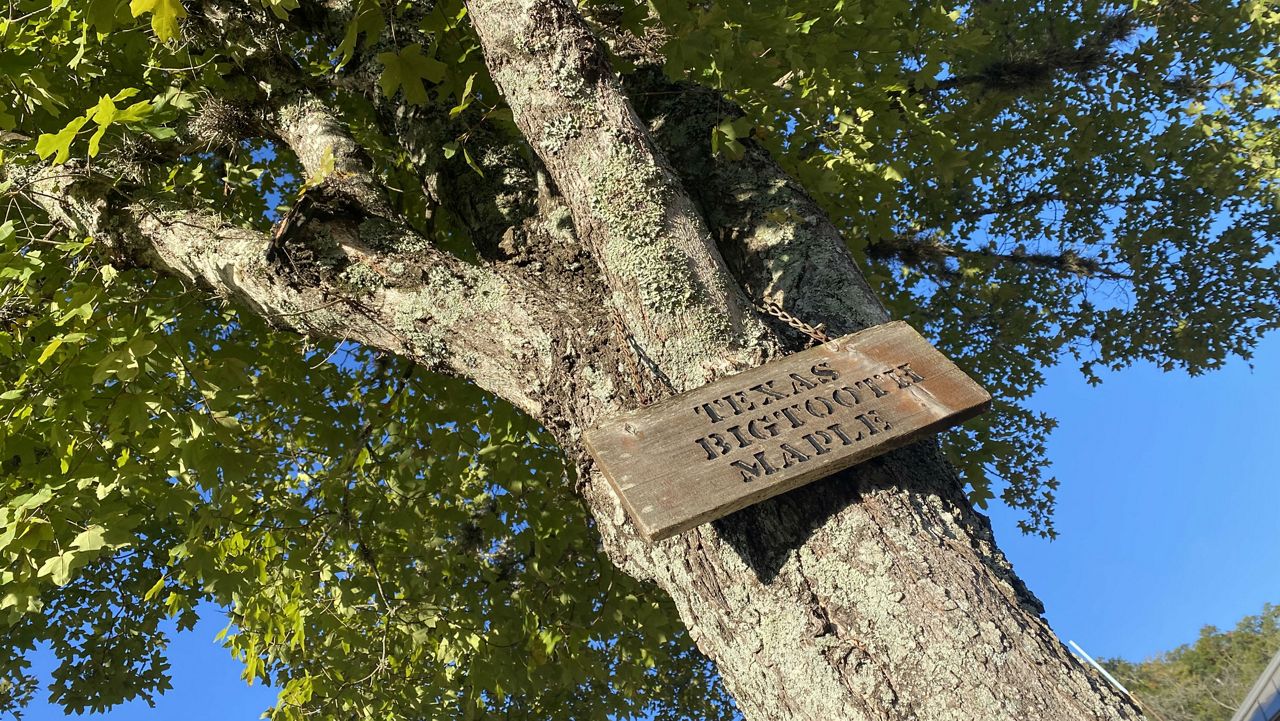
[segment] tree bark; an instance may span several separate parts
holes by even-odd
[[[277,112],[276,130],[316,182],[316,211],[296,227],[274,237],[228,226],[216,217],[123,199],[87,175],[63,170],[26,179],[52,216],[114,243],[122,254],[237,299],[284,329],[359,341],[468,378],[526,411],[554,433],[577,470],[579,484],[612,562],[631,575],[654,581],[670,595],[699,647],[716,665],[747,719],[998,720],[1032,718],[1083,720],[1141,718],[1136,707],[1066,651],[1041,617],[1042,609],[995,546],[987,520],[970,508],[957,478],[932,443],[920,443],[657,544],[644,543],[580,443],[582,430],[646,399],[689,389],[795,348],[799,339],[767,324],[751,305],[766,299],[839,335],[887,320],[833,225],[764,152],[752,145],[737,163],[710,156],[707,130],[733,109],[708,91],[687,87],[650,94],[642,84],[625,93],[603,50],[569,0],[468,0],[468,8],[492,74],[554,186],[540,213],[519,226],[503,256],[470,265],[437,250],[391,213],[359,148],[319,103],[300,101]],[[561,256],[582,249],[591,263],[530,266],[520,255]],[[568,210],[572,229],[549,216]],[[334,172],[320,177],[329,154]]]

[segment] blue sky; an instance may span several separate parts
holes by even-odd
[[[1018,535],[1014,527],[1016,517],[1008,508],[991,508],[998,541],[1021,576],[1045,604],[1048,619],[1063,640],[1074,639],[1092,656],[1120,656],[1136,660],[1195,639],[1202,625],[1232,626],[1241,616],[1257,612],[1265,602],[1280,603],[1280,547],[1276,533],[1280,512],[1280,405],[1280,334],[1266,337],[1251,369],[1239,359],[1220,371],[1195,378],[1141,366],[1106,375],[1103,385],[1091,389],[1073,368],[1053,369],[1033,404],[1061,421],[1047,448],[1062,484],[1055,520],[1061,537],[1052,543]]]
[[[1025,581],[1047,606],[1047,617],[1064,642],[1073,639],[1094,657],[1120,656],[1136,660],[1195,639],[1201,625],[1231,626],[1243,615],[1256,613],[1265,602],[1280,602],[1280,548],[1275,531],[1280,510],[1280,403],[1280,334],[1265,340],[1251,368],[1237,360],[1221,371],[1196,378],[1140,366],[1107,375],[1101,387],[1090,388],[1072,367],[1055,368],[1032,404],[1061,420],[1047,447],[1062,483],[1056,517],[1060,538],[1052,542],[1018,534],[1016,513],[994,504],[990,510],[998,540]],[[216,618],[172,639],[174,689],[152,709],[138,702],[97,717],[118,721],[228,721],[256,719],[275,696],[269,688],[247,687],[239,677],[240,667],[213,639],[223,624]],[[57,708],[37,703],[26,714],[33,721],[61,718]],[[47,659],[36,658],[37,668],[47,668]]]

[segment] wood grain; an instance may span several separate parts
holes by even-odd
[[[896,321],[855,333],[766,364],[613,419],[583,435],[586,446],[617,493],[642,535],[650,541],[660,540],[830,474],[956,424],[987,410],[992,397],[904,322]]]

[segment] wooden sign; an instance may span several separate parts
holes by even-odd
[[[614,419],[583,436],[589,450],[646,540],[659,540],[818,479],[968,419],[988,409],[992,397],[903,321],[877,326],[768,363]]]

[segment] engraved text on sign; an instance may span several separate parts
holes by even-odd
[[[853,334],[721,380],[616,419],[585,434],[586,444],[646,539],[658,540],[835,472],[976,415],[988,407],[990,396],[904,322],[893,322]]]

